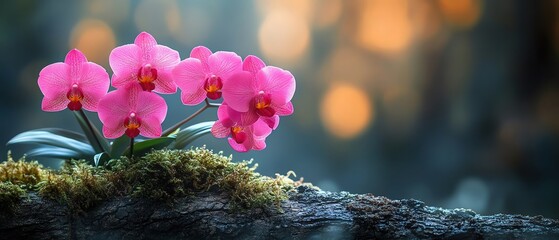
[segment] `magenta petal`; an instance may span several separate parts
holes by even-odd
[[[173,77],[170,71],[165,71],[167,72],[160,72],[159,71],[157,80],[153,83],[155,83],[155,88],[153,91],[158,93],[165,94],[171,94],[176,92],[177,91],[177,87],[175,81],[174,83]]]
[[[125,133],[126,129],[122,124],[116,124],[110,125],[104,124],[102,129],[103,135],[106,137],[104,138],[113,139],[121,137],[124,133]]]
[[[224,103],[218,108],[217,113],[218,119],[221,120],[228,118],[229,118],[229,112],[230,108],[228,107],[226,103]]]
[[[72,49],[66,54],[66,58],[64,59],[64,63],[68,64],[69,67],[70,65],[70,73],[79,73],[82,64],[87,62],[87,59],[80,50],[76,49]],[[70,77],[74,77],[76,76],[72,76]]]
[[[140,57],[140,51],[139,47],[133,44],[127,44],[129,45],[120,46],[112,50],[109,56],[109,64],[114,74],[112,78],[112,85],[115,87],[121,87],[129,81],[137,81],[137,74],[138,70],[141,66]]]
[[[281,106],[273,106],[276,111],[276,114],[280,116],[284,116],[291,115],[294,111],[293,104],[290,102],[287,103]]]
[[[125,88],[110,92],[103,97],[99,102],[97,111],[100,119],[103,125],[119,125],[123,128],[123,119],[128,116],[130,111],[129,98],[129,94]]]
[[[264,62],[259,58],[255,56],[251,55],[250,55],[246,57],[243,62],[242,70],[250,72],[254,74],[255,74],[261,69],[266,66]]]
[[[206,92],[203,88],[205,73],[203,69],[202,64],[199,59],[193,58],[188,58],[179,63],[173,70],[173,77],[177,85],[182,91],[181,95],[181,99],[184,105],[196,105],[202,102],[206,97]]]
[[[268,125],[268,127],[274,130],[279,126],[279,123],[280,119],[278,115],[275,115],[271,117],[261,117],[260,119]]]
[[[291,100],[294,94],[296,85],[295,80],[292,74],[288,71],[283,70],[279,68],[271,66],[268,66],[263,68],[258,72],[256,76],[260,89],[270,94],[272,99],[272,103],[280,106],[285,104]]]
[[[230,135],[230,128],[224,126],[222,122],[222,121],[219,120],[215,122],[212,127],[211,130],[212,135],[217,138],[224,138]]]
[[[207,63],[209,57],[212,53],[211,50],[203,46],[197,46],[191,50],[190,57],[199,59],[201,62],[206,63]]]
[[[65,96],[66,95],[58,95],[58,96],[54,98],[50,98],[44,97],[42,101],[42,105],[41,107],[43,111],[51,112],[55,112],[63,110],[66,108],[69,101]]]
[[[163,122],[166,117],[167,112],[168,108],[166,103],[164,99],[160,96],[156,94],[148,92],[142,91],[138,93],[137,98],[141,104],[136,105],[136,109],[137,115],[141,118],[145,118],[148,116],[154,119],[159,121],[159,126]]]
[[[156,53],[152,65],[160,71],[172,71],[172,70],[180,61],[180,57],[179,52],[170,48],[166,46],[161,45],[157,45],[159,46],[156,46]]]
[[[253,111],[253,107],[252,110],[248,110],[250,111],[240,113],[240,125],[244,126],[248,126],[251,125],[257,121],[260,117],[256,112],[257,111]]]
[[[39,74],[38,83],[39,87],[41,91],[45,97],[50,99],[54,99],[61,95],[65,96],[71,84],[70,80],[67,73],[68,69],[67,65],[59,62],[51,64],[43,68]]]
[[[224,82],[225,85],[227,80],[232,74],[241,71],[242,65],[242,58],[235,53],[231,52],[219,51],[209,56],[208,60],[208,64],[210,72],[221,78]]]
[[[91,111],[97,111],[97,105],[99,101],[107,92],[109,88],[109,78],[107,73],[104,68],[94,63],[89,62],[88,65],[87,71],[83,71],[80,79],[79,86],[84,95],[82,102],[84,109]]]
[[[266,137],[271,134],[272,130],[273,129],[269,127],[267,123],[261,120],[257,120],[252,126],[252,132],[254,136],[262,137]]]
[[[179,88],[184,91],[190,89],[190,93],[191,92],[197,91],[192,88],[197,88],[203,86],[204,81],[206,73],[203,68],[201,61],[195,58],[189,58],[182,61],[174,68],[172,72],[174,80]]]
[[[265,138],[261,138],[263,139],[255,139],[253,142],[252,150],[256,150],[258,151],[262,150],[266,148],[266,145]]]
[[[142,120],[140,128],[139,126],[140,134],[140,135],[150,138],[156,138],[161,136],[162,132],[162,128],[161,123],[162,123],[157,117],[153,116],[149,116],[147,117],[143,117]]]
[[[196,92],[188,92],[182,91],[181,94],[181,100],[183,104],[189,106],[193,106],[199,104],[205,100],[206,96],[206,92],[203,88],[199,87],[200,88],[197,88]]]
[[[247,112],[251,101],[256,94],[256,88],[254,80],[252,75],[250,72],[242,71],[232,75],[224,86],[222,90],[224,101],[233,109],[240,112]]]
[[[243,144],[239,144],[232,138],[228,138],[228,141],[230,145],[235,151],[240,152],[246,152],[250,150],[251,149],[247,149],[247,147]]]
[[[138,46],[142,55],[142,60],[146,62],[150,62],[153,57],[151,54],[152,49],[158,44],[153,36],[146,32],[141,32],[136,38],[134,42],[134,44]]]

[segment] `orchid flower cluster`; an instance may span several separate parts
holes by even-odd
[[[278,126],[280,116],[286,116],[294,113],[291,101],[295,91],[295,79],[290,72],[274,66],[268,66],[258,57],[250,55],[243,59],[235,53],[223,51],[213,52],[202,46],[195,47],[191,52],[189,57],[181,61],[179,52],[163,45],[158,44],[153,36],[143,31],[136,38],[134,43],[116,47],[110,54],[108,62],[113,72],[111,79],[103,67],[86,59],[85,55],[76,49],[69,51],[64,61],[48,65],[39,73],[38,84],[43,95],[42,110],[50,112],[62,111],[67,108],[74,112],[89,142],[91,151],[85,151],[85,155],[94,155],[96,165],[100,158],[117,157],[126,153],[130,155],[139,153],[140,149],[148,149],[168,147],[182,148],[199,136],[211,132],[216,138],[226,138],[233,149],[240,152],[265,149],[266,145],[265,140]],[[181,90],[181,100],[184,105],[192,106],[204,103],[203,108],[163,132],[162,125],[168,111],[166,101],[158,94],[172,94],[177,92],[177,88]],[[52,140],[58,137],[86,143],[84,136],[61,129],[44,129],[20,134],[10,141],[8,145],[30,142],[30,137],[39,138],[35,143],[53,145]],[[181,126],[205,110],[213,107],[217,108],[217,121],[203,124],[199,124],[180,130]],[[102,124],[103,138],[95,127],[87,118],[82,109],[97,113]],[[63,145],[62,140],[54,146],[75,152],[86,147],[77,143]],[[29,153],[38,155],[46,153],[46,149]],[[151,140],[138,141],[138,136],[142,136]],[[117,89],[109,92],[109,84]],[[106,139],[117,139],[109,144]],[[124,142],[131,143],[126,150]]]

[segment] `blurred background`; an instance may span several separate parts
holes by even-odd
[[[434,206],[470,208],[482,214],[517,213],[559,218],[559,24],[559,1],[405,0],[285,0],[263,1],[93,0],[89,1],[20,0],[0,2],[0,144],[1,160],[5,159],[7,141],[20,132],[43,127],[60,127],[80,131],[70,111],[55,113],[42,112],[40,106],[42,95],[37,85],[38,72],[48,64],[62,61],[70,48],[78,48],[92,61],[102,64],[110,74],[108,55],[115,46],[131,43],[139,32],[148,31],[162,44],[178,50],[184,60],[195,46],[204,45],[213,50],[235,51],[243,57],[250,54],[258,55],[268,64],[290,70],[297,79],[297,90],[294,98],[295,114],[281,119],[280,127],[267,140],[268,146],[264,151],[240,154],[233,151],[224,140],[207,136],[194,142],[234,156],[235,161],[254,158],[261,173],[268,176],[293,170],[302,178],[326,190],[381,195],[394,199],[415,198]],[[170,109],[163,127],[168,127],[194,112],[198,108],[182,106],[178,94],[165,96]],[[213,120],[217,117],[212,109],[195,121]],[[90,117],[101,127],[95,112]]]

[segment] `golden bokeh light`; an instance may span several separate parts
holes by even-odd
[[[309,47],[310,41],[310,32],[307,21],[299,15],[286,11],[275,11],[268,14],[262,23],[259,30],[259,42],[261,50],[266,57],[274,62],[279,63],[291,64],[299,59],[306,51]]]
[[[320,109],[321,120],[328,131],[333,135],[339,138],[346,139],[354,138],[364,131],[371,123],[374,117],[373,105],[366,92],[362,89],[352,85],[339,83],[332,86],[326,93],[321,102]]]
[[[315,1],[314,12],[313,16],[314,18],[314,23],[317,27],[322,28],[327,27],[337,22],[340,17],[342,10],[342,0],[324,0],[322,1]]]
[[[373,87],[377,81],[372,81],[378,65],[370,57],[359,48],[354,46],[340,45],[330,53],[320,70],[321,80],[328,81],[340,79],[344,79],[346,83],[360,85],[358,86]]]
[[[259,0],[255,0],[255,4],[259,12],[264,16],[266,16],[274,12],[280,11],[284,11],[289,12],[295,15],[301,16],[307,20],[311,20],[310,19],[313,13],[313,0],[269,0],[263,1]]]
[[[108,66],[108,60],[110,52],[116,45],[115,34],[108,24],[102,21],[94,19],[84,19],[77,24],[73,29],[70,41],[70,48],[76,48],[85,54],[89,61],[95,62],[104,66]]]
[[[439,0],[439,5],[445,19],[450,23],[457,26],[467,28],[471,27],[476,24],[480,17],[482,8],[480,0]]]
[[[395,54],[400,53],[406,49],[410,44],[412,40],[412,24],[409,15],[409,4],[408,0],[369,0],[362,1],[359,25],[358,26],[357,42],[365,48],[375,52],[379,52],[387,54]]]
[[[442,20],[437,8],[436,3],[430,0],[417,0],[410,3],[413,10],[410,17],[413,24],[414,35],[421,39],[432,41],[434,37],[441,33],[442,25]]]

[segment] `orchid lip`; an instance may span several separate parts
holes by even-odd
[[[275,109],[271,107],[271,100],[272,102],[271,94],[267,94],[263,91],[260,91],[258,95],[254,98],[254,106],[258,115],[266,117],[271,117],[275,115]]]
[[[75,111],[81,110],[82,106],[81,101],[83,100],[84,96],[78,85],[79,84],[74,83],[71,88],[67,93],[67,99],[70,100],[70,101],[67,106],[70,110]]]
[[[133,138],[139,135],[140,131],[139,132],[139,128],[141,125],[141,119],[135,115],[137,114],[133,112],[129,114],[129,115],[124,121],[124,126],[126,129],[125,134],[131,138]]]
[[[211,75],[205,79],[204,86],[204,90],[208,93],[206,94],[209,99],[215,100],[221,98],[222,94],[221,90],[223,86],[223,84],[221,78],[213,74]]]
[[[157,69],[153,68],[150,64],[145,64],[145,65],[141,67],[138,71],[137,78],[144,91],[148,91],[150,92],[155,89],[155,85],[154,82],[157,78],[158,76]]]

